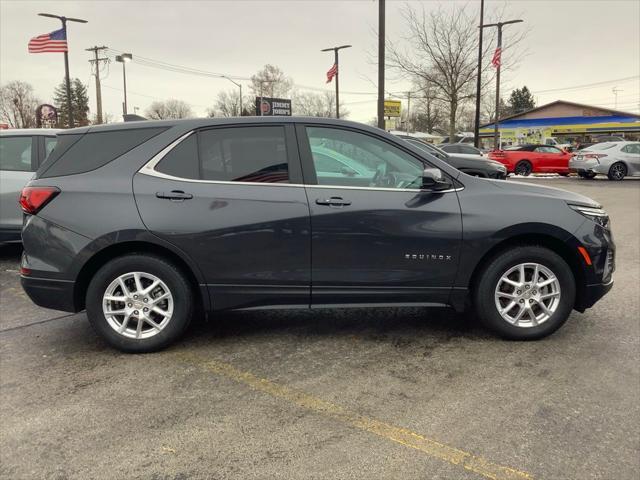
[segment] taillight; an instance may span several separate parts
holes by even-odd
[[[23,211],[28,214],[34,215],[38,212],[60,193],[60,189],[56,187],[44,186],[27,186],[22,189],[19,199],[19,203]]]

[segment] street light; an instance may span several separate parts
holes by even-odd
[[[132,61],[132,53],[123,53],[115,57],[116,62],[122,63],[123,69],[123,75],[124,93],[123,114],[127,116],[127,96],[126,75],[126,71],[125,64]]]
[[[320,50],[323,52],[330,51],[334,51],[336,72],[335,75],[336,99],[336,118],[340,119],[339,110],[339,65],[339,60],[338,50],[353,47],[350,45],[341,45],[343,46],[332,47]]]
[[[263,107],[262,109],[263,101],[263,88],[264,84],[269,84],[274,85],[272,84],[276,81],[272,79],[268,79],[270,80],[261,80],[260,83],[260,106],[259,104],[260,110],[260,116],[264,116]],[[271,95],[273,96],[273,89],[272,87]]]
[[[228,80],[239,88],[239,116],[243,116],[243,108],[242,89],[242,85],[238,83],[232,79],[226,76],[222,76],[222,78],[224,78]]]
[[[524,22],[520,19],[512,20],[490,24],[483,25],[479,28],[497,27],[498,31],[498,36],[496,52],[500,53],[496,67],[497,71],[496,78],[496,106],[494,126],[494,150],[498,150],[499,144],[499,133],[498,129],[500,114],[499,108],[500,104],[500,79],[502,48],[502,27],[505,25]]]
[[[71,91],[69,70],[68,51],[68,47],[64,52],[65,74],[65,79],[67,99],[68,119],[68,125],[71,129],[74,125],[73,113],[71,97]],[[83,19],[68,17],[45,13],[38,13],[39,16],[51,18],[55,18],[61,21],[63,29],[65,33],[65,39],[68,41],[66,26],[66,22],[87,23],[89,22]]]

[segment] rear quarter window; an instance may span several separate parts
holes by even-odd
[[[32,171],[32,149],[33,141],[31,136],[18,136],[12,137],[4,136],[0,138],[0,170],[11,171]]]
[[[90,132],[83,134],[59,135],[57,145],[38,173],[39,178],[73,175],[92,171],[105,165],[164,131],[167,127],[158,127],[156,128],[147,128],[129,129],[101,132]]]

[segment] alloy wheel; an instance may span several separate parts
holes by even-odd
[[[610,169],[610,175],[616,180],[622,180],[626,174],[626,169],[624,165],[620,163],[615,163]]]
[[[103,296],[102,306],[104,315],[110,327],[119,334],[129,338],[140,339],[153,337],[162,331],[169,323],[173,314],[174,300],[171,292],[165,283],[153,274],[142,272],[130,272],[118,276],[107,288]]]
[[[561,290],[559,280],[551,270],[543,265],[536,263],[523,263],[512,267],[503,274],[498,281],[495,290],[495,305],[499,313],[504,320],[515,326],[525,328],[535,327],[547,321],[554,313],[560,304]]]

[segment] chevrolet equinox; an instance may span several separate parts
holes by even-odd
[[[400,306],[450,306],[457,311],[474,310],[480,321],[504,338],[525,340],[542,338],[561,327],[573,309],[583,312],[611,289],[615,249],[606,212],[592,199],[562,190],[468,176],[424,151],[381,130],[351,122],[327,119],[286,117],[249,117],[128,123],[78,128],[60,133],[53,154],[21,192],[19,201],[24,212],[21,285],[36,305],[71,312],[84,310],[96,331],[115,348],[131,352],[153,351],[168,345],[182,334],[195,312],[256,309]]]

